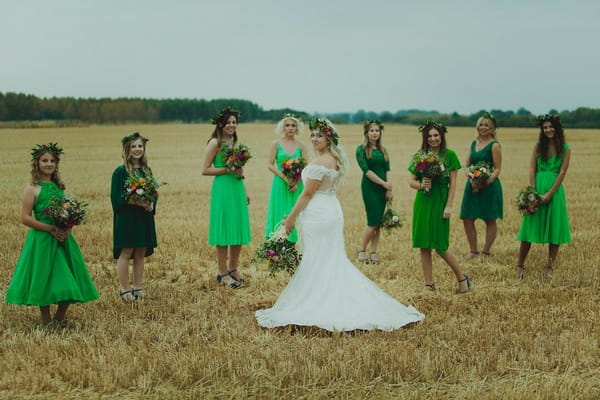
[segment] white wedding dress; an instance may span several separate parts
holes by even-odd
[[[272,308],[255,311],[258,324],[267,328],[289,325],[314,326],[330,331],[375,330],[389,331],[422,320],[425,316],[412,306],[406,307],[384,292],[352,264],[346,255],[343,234],[344,219],[340,204],[336,197],[336,193],[339,177],[338,171],[314,164],[310,164],[302,171],[302,180],[313,179],[321,181],[319,188],[299,217],[300,232],[303,245],[303,256],[300,264],[287,286],[281,294]]]

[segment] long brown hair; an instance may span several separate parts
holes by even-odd
[[[216,138],[219,147],[220,147],[224,139],[223,129],[226,124],[230,116],[234,116],[237,124],[239,124],[238,114],[235,112],[224,111],[216,120],[215,127],[213,131],[209,140]],[[237,132],[237,128],[233,135],[233,144],[236,144],[238,139]]]
[[[382,124],[376,122],[372,122],[363,125],[364,142],[363,145],[367,159],[371,159],[373,149],[376,148],[383,154],[386,161],[389,161],[387,150],[383,146],[381,142],[382,137],[384,128]],[[376,142],[374,148],[371,144],[368,137],[368,131],[374,126],[378,126],[380,129],[380,135]]]
[[[60,159],[59,155],[51,151],[40,153],[32,159],[31,164],[31,185],[37,185],[41,180],[41,176],[39,169],[39,160],[43,155],[47,153],[51,154],[54,158],[56,162],[56,166],[55,170],[52,174],[50,180],[63,190],[65,190],[65,185],[60,176],[59,169]]]
[[[143,151],[143,155],[139,161],[141,168],[145,173],[151,171],[148,165],[146,154],[146,146],[148,139],[138,134],[126,140],[122,144],[123,148],[122,155],[123,163],[128,173],[132,175],[134,171],[134,167],[130,159],[130,155],[131,145],[138,139],[142,141],[144,150]]]
[[[558,155],[562,155],[564,151],[566,142],[563,128],[558,115],[556,115],[539,122],[540,128],[540,132],[538,140],[537,151],[537,155],[546,161],[549,157],[549,146],[551,139],[554,143],[556,148],[556,152]],[[550,122],[554,128],[555,134],[553,138],[549,138],[544,134],[543,123],[545,122]]]

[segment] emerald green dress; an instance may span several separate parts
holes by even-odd
[[[493,183],[475,192],[474,192],[469,180],[467,180],[464,191],[460,214],[460,218],[472,220],[479,219],[487,220],[503,218],[503,198],[502,187],[499,179],[496,179]],[[498,142],[494,140],[479,151],[476,151],[476,144],[476,140],[471,143],[470,159],[471,165],[483,161],[493,167],[492,149],[493,145]]]
[[[208,244],[215,246],[224,246],[243,245],[248,244],[251,240],[250,226],[246,192],[243,179],[240,179],[237,175],[229,173],[215,176],[213,182],[211,191],[210,216]],[[216,168],[222,168],[226,166],[224,156],[221,150],[215,157],[212,165]]]
[[[363,173],[361,184],[361,188],[362,196],[365,207],[367,218],[367,225],[371,227],[381,226],[382,220],[386,205],[386,189],[380,185],[370,180],[366,175],[369,170],[376,174],[380,179],[387,181],[386,174],[390,169],[389,160],[386,160],[384,154],[377,149],[373,149],[371,153],[371,158],[367,158],[364,145],[359,145],[356,150],[356,159],[359,166]]]
[[[540,206],[537,210],[535,214],[523,216],[518,238],[521,241],[534,243],[565,244],[571,242],[570,226],[568,216],[566,204],[566,196],[562,183],[548,203]],[[535,188],[539,194],[543,194],[549,191],[553,186],[562,165],[564,155],[564,151],[563,154],[558,154],[543,160],[539,155],[536,160],[537,166]],[[565,143],[565,151],[569,149],[569,145]]]
[[[442,177],[432,180],[432,185],[430,193],[426,193],[422,190],[417,191],[413,208],[412,231],[412,248],[435,249],[439,254],[443,254],[449,247],[450,218],[443,218],[443,212],[447,202],[449,187],[449,172],[461,168],[460,162],[455,152],[449,149],[445,149],[445,151],[438,153],[444,164],[446,173]],[[417,176],[418,180],[422,181],[423,177],[421,172],[416,170],[414,164],[411,164],[408,169],[413,175]]]
[[[288,184],[276,174],[273,178],[268,209],[267,214],[265,232],[265,238],[268,239],[269,235],[277,229],[280,223],[290,212],[294,206],[304,187],[303,183],[300,178],[296,191],[292,192],[288,191]],[[283,163],[290,159],[303,157],[300,146],[291,154],[287,154],[284,148],[278,142],[275,162],[277,170],[281,171]],[[297,230],[294,228],[288,237],[291,242],[297,242],[298,237]]]
[[[157,244],[154,215],[156,210],[156,201],[154,204],[154,208],[152,212],[147,212],[143,207],[135,205],[129,204],[125,198],[125,183],[129,175],[124,165],[119,165],[113,173],[111,183],[111,200],[113,211],[113,258],[118,259],[123,248],[146,248],[145,256],[152,255]],[[142,169],[136,169],[136,173],[142,176],[146,176]]]
[[[51,233],[31,228],[27,234],[11,283],[7,290],[5,299],[7,303],[23,305],[46,306],[51,304],[85,302],[98,299],[99,295],[93,283],[80,250],[72,234],[69,234],[65,241],[61,243],[54,238]],[[56,197],[64,197],[63,191],[53,182],[38,182],[41,188],[33,207],[33,214],[36,220],[49,224],[53,224],[52,219],[43,213],[49,205],[50,199]]]

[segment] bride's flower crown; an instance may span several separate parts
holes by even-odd
[[[317,118],[308,120],[309,127],[311,131],[317,130],[323,133],[337,146],[339,142],[339,135],[332,125],[330,121],[326,119],[317,117]]]

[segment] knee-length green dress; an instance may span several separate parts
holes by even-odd
[[[517,238],[521,241],[534,243],[565,244],[571,242],[571,237],[569,220],[567,211],[565,190],[561,184],[548,203],[540,206],[537,210],[535,214],[523,216],[519,233]],[[553,186],[562,165],[564,155],[564,151],[563,154],[557,154],[544,161],[539,155],[536,160],[537,166],[537,170],[535,178],[536,184],[535,188],[538,193],[543,194],[549,191]],[[565,151],[569,149],[569,145],[565,143]]]
[[[447,202],[449,187],[449,172],[461,168],[460,162],[455,152],[449,149],[445,149],[445,151],[439,153],[441,159],[444,164],[446,173],[441,177],[432,180],[432,186],[430,192],[426,193],[421,190],[417,191],[413,208],[412,231],[412,248],[435,249],[438,253],[442,254],[448,249],[449,245],[450,218],[443,218],[443,212]],[[408,170],[422,182],[423,177],[422,173],[416,170],[414,164],[410,164]]]
[[[385,181],[387,172],[391,170],[389,160],[386,160],[384,154],[377,149],[373,149],[371,153],[371,158],[367,158],[364,145],[359,145],[355,153],[357,162],[363,173],[361,183],[361,188],[362,196],[365,207],[367,219],[367,225],[372,227],[381,226],[382,220],[386,205],[386,189],[370,180],[366,175],[369,170],[376,174],[380,178]]]
[[[236,174],[215,175],[211,190],[209,234],[208,241],[209,245],[218,246],[224,246],[243,245],[247,244],[251,241],[251,237],[248,207],[244,180],[239,178]],[[224,156],[221,150],[215,157],[212,165],[216,168],[222,168],[226,166]]]
[[[460,214],[460,219],[468,219],[472,220],[479,219],[487,220],[492,219],[499,219],[503,218],[503,196],[501,182],[497,178],[493,183],[475,192],[474,192],[469,180],[467,180],[464,191]],[[483,161],[493,166],[492,149],[493,145],[498,142],[494,140],[479,151],[476,151],[476,145],[477,141],[473,141],[471,145],[470,157],[471,165]]]
[[[113,211],[113,258],[118,259],[123,248],[146,248],[145,256],[151,256],[154,252],[154,248],[157,247],[157,241],[154,216],[156,211],[156,203],[155,201],[153,211],[149,212],[140,206],[129,204],[124,196],[126,191],[125,183],[129,175],[124,165],[119,165],[113,173],[111,183],[111,200]],[[145,176],[143,169],[136,169],[136,173],[141,176]]]
[[[278,176],[274,176],[272,183],[267,214],[265,230],[265,238],[268,239],[270,234],[275,231],[282,220],[290,213],[302,191],[304,186],[300,179],[296,191],[292,192],[288,191],[288,184]],[[292,154],[287,154],[285,150],[278,142],[275,162],[277,169],[281,172],[283,163],[290,159],[299,158],[303,157],[300,145]],[[291,231],[288,239],[292,242],[297,242],[298,236],[296,228]]]
[[[7,303],[23,305],[46,306],[51,304],[85,302],[98,299],[99,295],[93,283],[80,250],[72,234],[69,234],[65,241],[60,243],[48,232],[31,228],[28,232],[10,284],[7,290],[5,298]],[[33,207],[33,214],[36,220],[49,224],[53,224],[52,219],[43,213],[52,197],[64,197],[63,191],[53,182],[38,182],[41,188]]]

